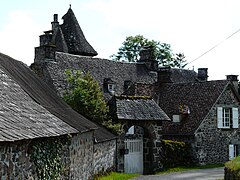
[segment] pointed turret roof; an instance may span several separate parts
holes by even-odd
[[[58,28],[56,34],[55,33],[53,39],[55,46],[56,44],[56,51],[61,52],[66,52],[66,53],[68,52],[68,48],[66,42],[64,38],[63,32],[62,32],[61,28]]]
[[[67,45],[68,47],[68,52],[72,54],[90,56],[95,56],[98,54],[88,42],[86,39],[76,18],[73,11],[72,12],[71,6],[68,11],[62,18],[63,19],[63,23],[61,26],[62,31]]]

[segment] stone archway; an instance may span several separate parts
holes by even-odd
[[[118,170],[120,170],[124,172],[124,155],[129,153],[129,150],[125,148],[125,146],[124,142],[128,139],[138,139],[142,138],[143,142],[143,174],[151,174],[161,169],[162,168],[161,159],[162,148],[161,147],[161,137],[163,137],[159,134],[162,126],[155,122],[129,122],[125,124],[125,133],[121,135],[118,144]],[[134,134],[128,135],[128,129],[132,126],[136,127],[137,133],[135,130]],[[141,131],[142,129],[142,133],[140,133]]]

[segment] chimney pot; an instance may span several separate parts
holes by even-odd
[[[54,14],[54,22],[58,22],[58,14]]]

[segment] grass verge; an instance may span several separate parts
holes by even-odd
[[[210,165],[198,166],[181,166],[173,168],[164,169],[163,171],[156,173],[157,174],[163,174],[175,172],[186,171],[190,170],[205,169],[211,168],[224,167],[224,164],[208,164]]]
[[[140,176],[140,174],[128,174],[122,173],[112,172],[107,176],[99,177],[98,180],[128,180],[134,177]]]
[[[193,166],[189,167],[183,166],[173,168],[169,168],[155,174],[163,174],[175,172],[186,171],[190,170],[205,169],[211,168],[224,167],[224,164],[209,164],[211,165],[197,166]],[[140,176],[140,174],[128,174],[122,173],[112,172],[107,176],[99,177],[98,180],[128,180],[134,177]]]

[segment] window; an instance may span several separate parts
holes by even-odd
[[[173,122],[180,122],[181,120],[181,116],[179,115],[173,115],[173,119],[172,117]]]
[[[230,108],[223,108],[223,114],[222,112],[223,117],[222,121],[223,127],[230,128],[230,120],[232,119],[232,115],[231,110]]]
[[[114,84],[108,84],[108,91],[110,92],[114,92],[115,86]]]
[[[226,128],[224,129],[233,128],[238,128],[238,108],[232,107],[234,108],[228,107],[218,107],[217,110],[218,127],[219,128]]]

